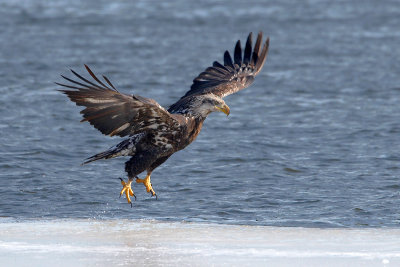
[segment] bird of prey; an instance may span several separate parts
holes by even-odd
[[[66,94],[76,105],[85,107],[81,112],[83,116],[82,122],[87,121],[105,135],[127,137],[123,141],[105,151],[87,158],[84,164],[101,159],[108,159],[121,156],[131,156],[125,164],[125,168],[128,178],[127,182],[120,178],[123,187],[119,196],[125,193],[128,203],[132,204],[130,196],[136,197],[131,187],[132,182],[143,183],[149,193],[157,197],[150,180],[152,172],[176,152],[183,149],[196,139],[207,116],[212,112],[219,111],[229,115],[230,109],[223,99],[226,96],[237,92],[252,84],[256,75],[261,71],[267,56],[269,44],[269,38],[262,44],[263,35],[260,31],[253,48],[252,41],[252,33],[249,34],[243,53],[240,40],[236,44],[233,59],[227,50],[224,54],[224,63],[215,62],[196,77],[189,91],[176,102],[166,109],[159,105],[155,100],[137,95],[129,95],[121,93],[117,90],[107,77],[103,75],[104,82],[96,76],[86,64],[85,68],[94,80],[90,80],[71,70],[78,79],[74,80],[61,75],[69,84],[56,83],[68,89],[59,90]],[[147,176],[142,180],[136,176],[147,170]]]

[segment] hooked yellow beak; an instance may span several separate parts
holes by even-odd
[[[216,106],[216,108],[220,111],[224,113],[228,116],[230,113],[230,109],[225,103],[222,107]]]

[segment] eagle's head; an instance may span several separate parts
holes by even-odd
[[[219,111],[224,113],[229,116],[230,111],[229,107],[226,104],[223,99],[213,94],[204,94],[206,95],[201,95],[193,96],[192,106],[191,108],[191,112],[193,116],[206,118],[211,112]]]

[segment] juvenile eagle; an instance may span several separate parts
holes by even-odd
[[[157,197],[150,181],[151,172],[163,163],[174,153],[183,149],[195,140],[201,129],[204,121],[211,112],[220,111],[229,116],[230,110],[222,98],[247,87],[253,83],[255,77],[261,70],[266,60],[269,44],[268,37],[262,47],[262,31],[257,37],[254,49],[252,45],[252,32],[248,37],[243,54],[239,39],[236,44],[233,61],[228,51],[224,52],[224,64],[215,61],[212,66],[199,74],[194,80],[190,90],[167,110],[160,106],[155,100],[137,95],[127,95],[119,92],[105,75],[103,82],[85,65],[87,71],[94,80],[90,81],[72,70],[71,71],[80,80],[76,81],[62,75],[61,76],[71,84],[57,84],[74,90],[59,90],[68,96],[76,105],[86,107],[81,112],[84,118],[82,122],[87,121],[102,133],[111,136],[127,137],[125,140],[105,151],[87,158],[84,164],[97,160],[125,156],[131,157],[125,164],[125,170],[128,175],[128,182],[121,181],[123,187],[120,196],[125,192],[128,203],[132,204],[129,196],[135,196],[131,188],[132,181],[136,178],[136,182],[144,184],[148,192]],[[147,170],[147,176],[143,179],[139,179],[137,175]]]

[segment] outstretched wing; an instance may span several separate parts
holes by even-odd
[[[55,83],[75,90],[60,90],[79,106],[87,107],[81,111],[84,118],[81,122],[87,121],[104,134],[112,136],[116,135],[121,137],[134,134],[145,131],[149,129],[167,131],[179,127],[179,122],[169,113],[156,102],[152,99],[134,95],[129,96],[118,92],[108,78],[103,76],[105,83],[96,77],[89,67],[85,65],[88,72],[95,81],[93,82],[88,80],[72,70],[73,74],[81,80],[79,82],[61,75],[66,80],[72,84],[68,84]]]
[[[194,79],[191,88],[183,97],[194,95],[212,93],[220,97],[224,97],[234,93],[247,87],[254,81],[254,77],[260,72],[265,62],[267,56],[269,44],[269,38],[265,41],[264,46],[260,49],[263,35],[261,31],[257,37],[256,43],[253,50],[252,47],[252,32],[248,36],[243,56],[240,41],[237,41],[234,53],[234,58],[233,61],[228,51],[225,52],[224,57],[224,65],[216,61],[202,73]]]

